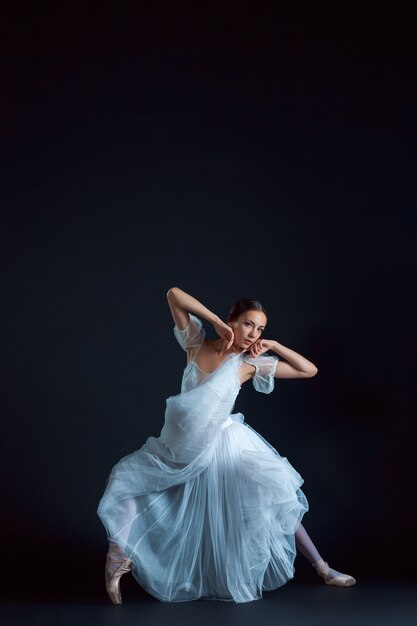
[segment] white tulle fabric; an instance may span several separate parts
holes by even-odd
[[[164,424],[159,437],[149,437],[142,447],[121,459],[112,469],[97,511],[107,533],[108,540],[117,543],[134,564],[132,574],[142,587],[161,601],[178,602],[201,599],[216,599],[241,603],[261,599],[263,590],[271,590],[283,585],[294,576],[295,542],[294,534],[309,506],[302,489],[303,479],[286,458],[245,422],[242,413],[231,413],[240,388],[238,370],[244,360],[257,367],[252,383],[259,392],[270,393],[274,386],[274,374],[278,357],[263,356],[252,358],[239,354],[230,354],[212,374],[205,373],[191,360],[183,372],[181,393],[167,398]],[[183,349],[200,346],[206,336],[201,321],[191,314],[189,324],[183,331],[174,326],[174,334]]]

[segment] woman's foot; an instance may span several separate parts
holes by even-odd
[[[328,563],[322,559],[312,564],[312,565],[317,572],[324,580],[326,584],[331,585],[342,587],[348,587],[353,585],[357,582],[352,576],[339,572],[329,567]]]
[[[110,598],[114,604],[122,604],[122,599],[120,589],[120,580],[123,574],[130,572],[132,569],[132,561],[126,557],[119,547],[115,543],[110,542],[108,551],[106,556],[105,575],[106,589]]]

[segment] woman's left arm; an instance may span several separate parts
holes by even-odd
[[[251,346],[250,352],[252,356],[256,357],[268,350],[274,352],[280,356],[284,361],[280,359],[277,365],[274,376],[276,378],[309,378],[315,376],[319,369],[310,361],[293,350],[281,344],[274,340],[260,339]]]

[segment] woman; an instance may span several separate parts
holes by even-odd
[[[187,354],[187,364],[183,372],[181,393],[167,398],[164,424],[159,437],[150,437],[140,449],[124,457],[113,467],[97,511],[106,530],[109,543],[105,571],[106,588],[113,603],[121,605],[120,582],[122,574],[130,571],[141,586],[160,601],[178,602],[200,599],[212,599],[245,602],[260,599],[263,591],[279,588],[294,576],[294,561],[297,549],[307,558],[326,584],[345,587],[355,584],[355,578],[330,568],[320,555],[301,523],[301,519],[310,506],[300,487],[304,480],[286,459],[244,421],[243,414],[232,412],[240,387],[251,379],[257,392],[270,393],[274,387],[274,378],[309,378],[317,374],[317,367],[303,356],[273,340],[261,338],[267,322],[267,313],[258,301],[244,298],[234,304],[225,323],[199,301],[179,288],[174,286],[166,294],[175,325],[173,334]],[[212,324],[218,338],[207,340],[200,317]],[[275,355],[264,355],[268,350]]]

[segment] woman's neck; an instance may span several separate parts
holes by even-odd
[[[235,354],[239,354],[245,352],[245,348],[238,346],[233,343],[228,349],[224,348],[226,342],[221,338],[214,341],[212,345],[218,354],[224,356],[234,353]]]

